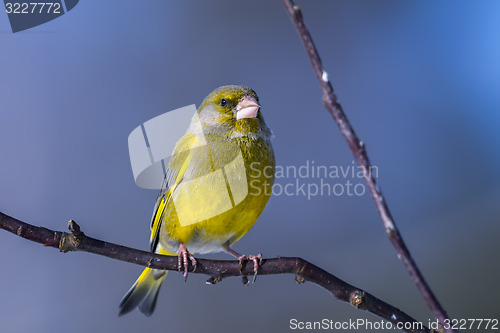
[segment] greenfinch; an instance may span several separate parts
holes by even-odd
[[[191,253],[201,254],[224,251],[238,258],[241,264],[243,260],[252,260],[254,264],[254,279],[257,272],[259,256],[244,256],[231,249],[231,245],[237,241],[250,230],[264,209],[270,197],[274,181],[275,155],[271,144],[272,132],[265,123],[260,107],[257,94],[250,88],[242,86],[223,86],[215,90],[206,97],[194,115],[184,136],[178,141],[170,158],[162,187],[158,196],[151,222],[150,250],[155,253],[167,255],[178,255],[179,269],[184,266],[184,276],[187,277],[189,260],[196,269],[196,260]],[[160,288],[168,273],[163,270],[146,268],[120,302],[119,315],[125,314],[137,307],[148,317],[153,313]]]

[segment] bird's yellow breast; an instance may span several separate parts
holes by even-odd
[[[159,241],[163,248],[173,252],[177,251],[179,243],[183,243],[192,253],[205,253],[223,250],[223,246],[230,246],[250,230],[264,209],[271,194],[274,177],[275,158],[269,138],[260,137],[237,137],[230,139],[208,134],[205,138],[207,144],[195,151],[191,150],[183,157],[184,177],[168,194],[162,218]],[[195,168],[190,165],[196,163]],[[206,164],[200,167],[199,163]]]

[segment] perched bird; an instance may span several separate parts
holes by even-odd
[[[184,266],[184,276],[187,277],[189,260],[196,268],[196,260],[191,253],[205,253],[225,251],[239,259],[240,263],[245,260],[253,260],[255,277],[261,255],[244,257],[229,247],[250,230],[264,209],[270,197],[274,180],[275,158],[271,142],[272,133],[265,123],[256,94],[252,89],[242,86],[223,86],[215,90],[206,97],[195,114],[185,134],[177,143],[168,165],[164,181],[156,203],[151,223],[150,250],[155,253],[179,256],[179,270]],[[146,268],[121,301],[119,315],[125,314],[137,307],[148,317],[154,311],[159,290],[167,274],[164,270]]]

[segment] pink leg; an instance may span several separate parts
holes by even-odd
[[[178,253],[178,269],[180,273],[181,271],[182,266],[184,266],[184,273],[185,281],[187,280],[189,264],[188,259],[189,258],[193,266],[193,273],[196,269],[196,260],[192,254],[187,250],[183,243],[180,243]]]
[[[257,276],[259,263],[262,261],[262,254],[245,256],[240,254],[228,247],[226,247],[225,250],[227,253],[235,257],[239,260],[240,273],[241,273],[243,260],[244,261],[249,260],[253,261],[254,267],[254,276],[252,282],[253,284],[255,281]]]

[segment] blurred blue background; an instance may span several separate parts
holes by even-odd
[[[127,136],[138,125],[167,111],[201,101],[212,89],[225,84],[246,84],[258,92],[267,123],[274,131],[278,165],[302,165],[309,160],[318,165],[352,166],[352,155],[334,122],[322,106],[321,93],[301,42],[280,1],[213,1],[209,2],[109,1],[81,1],[70,13],[37,28],[12,34],[5,11],[0,13],[1,54],[0,97],[0,211],[33,224],[64,231],[68,219],[75,219],[88,235],[140,249],[148,249],[149,227],[156,191],[141,189],[134,184],[127,148]],[[298,1],[343,108],[361,139],[366,143],[371,162],[378,167],[378,179],[403,236],[430,285],[453,318],[499,318],[500,189],[499,167],[500,119],[500,1],[337,1]],[[118,303],[143,268],[87,253],[62,254],[0,230],[0,332],[47,332],[70,326],[73,332],[107,331],[111,332],[166,331],[172,332],[257,331],[289,332],[289,319],[311,321],[326,318],[339,321],[355,318],[379,319],[336,300],[312,284],[297,285],[292,276],[260,277],[255,284],[246,287],[235,277],[215,286],[205,286],[205,276],[191,275],[185,284],[180,274],[171,273],[161,291],[155,315],[147,319],[137,311],[117,318]],[[426,322],[432,317],[386,237],[371,197],[365,196],[273,196],[255,227],[233,247],[241,253],[263,252],[264,256],[300,256]],[[205,257],[230,259],[226,254],[213,254]]]

